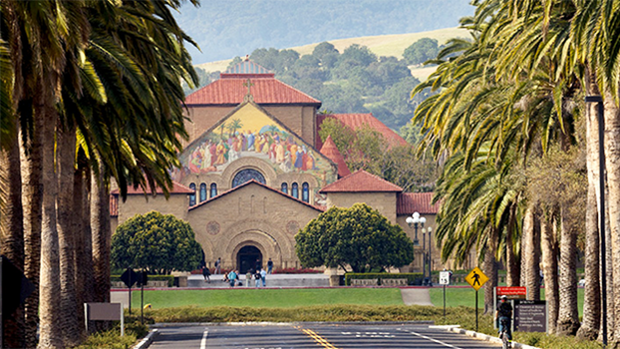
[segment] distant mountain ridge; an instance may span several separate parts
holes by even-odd
[[[181,12],[175,16],[180,25],[200,46],[202,53],[193,48],[189,48],[195,64],[224,60],[250,53],[256,49],[272,47],[280,49],[342,39],[359,37],[422,32],[457,26],[461,17],[472,15],[474,8],[469,5],[469,0],[276,0],[203,0],[201,7],[195,8],[188,2],[181,8]]]

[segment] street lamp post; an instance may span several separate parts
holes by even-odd
[[[606,269],[606,252],[605,229],[605,175],[604,132],[604,108],[602,96],[585,96],[586,103],[592,102],[597,103],[598,111],[598,128],[599,150],[599,234],[601,255],[600,256],[601,274],[605,273]],[[607,301],[606,292],[607,284],[605,275],[601,275],[601,290],[602,297],[601,301],[602,321],[602,338],[603,346],[607,347]]]
[[[428,234],[428,264],[429,274],[428,272],[429,278],[429,285],[433,284],[432,283],[432,273],[431,275],[432,269],[432,261],[431,236],[432,229],[429,227],[427,228]]]
[[[414,238],[413,242],[414,248],[414,253],[415,251],[415,246],[419,246],[419,242],[417,232],[418,234],[418,225],[422,228],[423,228],[426,221],[426,218],[420,216],[419,212],[414,212],[411,217],[407,217],[406,222],[410,228],[411,227],[413,226],[414,230]],[[423,274],[425,274],[425,266],[424,251],[424,247],[423,249],[423,253],[422,253],[424,265],[423,263]]]

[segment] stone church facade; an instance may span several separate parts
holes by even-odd
[[[350,172],[330,137],[323,143],[318,135],[321,122],[328,117],[335,118],[351,128],[367,125],[380,131],[394,145],[406,145],[405,141],[370,114],[352,114],[318,115],[321,102],[277,80],[272,73],[247,60],[221,74],[220,79],[189,95],[186,101],[188,120],[186,126],[189,136],[179,157],[182,167],[172,172],[173,186],[167,201],[163,195],[145,196],[142,191],[130,188],[126,201],[121,202],[116,191],[111,192],[112,229],[137,214],[142,214],[155,210],[165,214],[173,214],[191,225],[202,248],[209,267],[220,257],[224,268],[236,268],[242,271],[253,267],[256,260],[272,260],[276,269],[301,267],[295,252],[295,234],[311,220],[332,206],[348,207],[358,202],[364,202],[378,210],[392,222],[400,225],[413,240],[416,233],[405,221],[415,211],[427,218],[426,227],[434,228],[436,207],[430,204],[432,193],[404,193],[402,188],[364,171]],[[416,249],[414,263],[403,270],[422,272],[422,229],[417,232],[420,244]],[[432,248],[433,269],[440,269],[438,249]]]

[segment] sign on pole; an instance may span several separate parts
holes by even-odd
[[[490,279],[477,267],[476,266],[465,278],[465,280],[477,291]]]
[[[476,292],[475,303],[476,325],[476,331],[478,331],[478,290],[489,280],[487,276],[476,266],[464,279],[474,288]]]
[[[515,307],[515,312],[514,327],[516,331],[531,332],[546,332],[547,328],[547,310],[546,301],[528,300],[517,300]]]
[[[442,285],[450,285],[450,280],[451,272],[449,271],[440,271],[439,276],[439,284]]]

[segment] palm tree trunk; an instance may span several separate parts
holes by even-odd
[[[56,216],[57,182],[57,175],[54,158],[55,142],[55,134],[57,114],[52,101],[49,100],[40,117],[45,119],[45,125],[42,130],[43,142],[42,176],[43,186],[43,195],[41,237],[41,267],[40,278],[39,341],[38,348],[63,348],[62,328],[59,321],[60,309],[60,281],[59,246]]]
[[[484,314],[492,314],[495,310],[493,306],[494,302],[493,290],[498,284],[498,275],[496,255],[495,255],[498,245],[498,233],[495,228],[491,228],[492,230],[489,237],[489,241],[487,243],[487,247],[483,267],[485,274],[489,279],[484,286]]]
[[[522,284],[526,287],[528,300],[540,300],[540,219],[538,211],[534,206],[527,209],[523,224],[522,249],[522,256],[528,256],[522,259],[522,271],[521,269]]]
[[[579,315],[578,311],[576,265],[577,249],[576,251],[577,236],[572,226],[567,212],[567,208],[561,206],[560,211],[561,243],[560,241],[560,270],[559,291],[561,295],[556,333],[562,335],[574,335],[579,327]]]
[[[103,170],[103,166],[101,166],[97,177],[93,176],[91,186],[91,217],[92,245],[94,271],[95,289],[95,301],[100,302],[109,302],[110,298],[110,251],[111,237],[109,207],[109,185],[104,181]]]
[[[0,217],[0,230],[1,234],[0,245],[0,253],[6,257],[20,270],[24,271],[24,241],[23,218],[20,159],[19,150],[18,124],[16,119],[9,146],[9,148],[5,151],[0,152],[0,182],[6,191],[6,204]],[[22,304],[9,318],[5,313],[5,319],[3,323],[3,343],[0,343],[4,347],[13,348],[19,348],[24,347],[25,334],[24,333],[24,308]]]
[[[612,252],[613,275],[620,276],[620,113],[610,93],[606,92],[604,100],[605,114],[605,140],[604,144],[605,152],[607,179],[609,194],[608,207],[611,236],[608,247]],[[614,321],[613,326],[609,326],[610,334],[613,334],[613,341],[620,344],[620,297],[608,298],[610,300],[609,307],[614,309]],[[616,277],[607,280],[613,284],[614,295],[620,294],[620,278]]]
[[[597,107],[594,103],[590,103],[586,110],[586,127],[587,157],[588,188],[585,224],[586,224],[585,271],[585,278],[583,322],[577,333],[577,337],[592,340],[596,339],[600,330],[601,318],[601,303],[600,266],[599,260],[600,256],[598,216],[599,209],[598,204],[600,196],[599,179],[599,153]],[[594,82],[596,80],[587,73],[585,78],[589,78],[587,95],[599,95],[598,88]]]
[[[75,242],[75,227],[73,223],[74,209],[73,204],[75,148],[76,143],[75,128],[62,128],[61,124],[57,133],[58,177],[59,188],[57,206],[57,222],[60,251],[60,285],[61,289],[60,296],[60,322],[63,332],[63,337],[67,346],[76,346],[79,342],[79,335],[78,314],[83,313],[78,306],[76,291],[75,258],[76,249]]]
[[[24,216],[24,267],[25,275],[34,285],[34,292],[25,300],[25,335],[27,348],[33,348],[37,346],[37,329],[39,321],[39,287],[41,240],[42,203],[43,198],[42,167],[42,137],[41,132],[44,122],[42,118],[35,117],[29,145],[25,145],[20,142],[21,171],[22,175],[22,200]],[[20,102],[18,110],[21,117],[33,116],[33,99],[28,99]]]
[[[510,211],[510,216],[508,226],[508,232],[506,238],[506,259],[507,277],[506,282],[507,286],[518,286],[520,283],[519,265],[517,257],[514,250],[514,246],[513,241],[515,225],[517,204],[513,204]]]
[[[555,333],[559,309],[558,269],[558,264],[557,260],[558,252],[556,234],[555,223],[552,215],[544,215],[541,218],[541,241],[545,291],[545,298],[547,302],[548,310],[548,324],[547,333]]]
[[[81,306],[86,302],[93,302],[92,296],[94,293],[92,249],[92,242],[90,232],[90,207],[89,198],[90,178],[84,154],[81,151],[78,155],[78,167],[74,174],[73,221],[75,236],[75,272],[77,304],[81,308],[78,312],[78,323],[80,327],[80,333],[85,337],[84,316]]]

